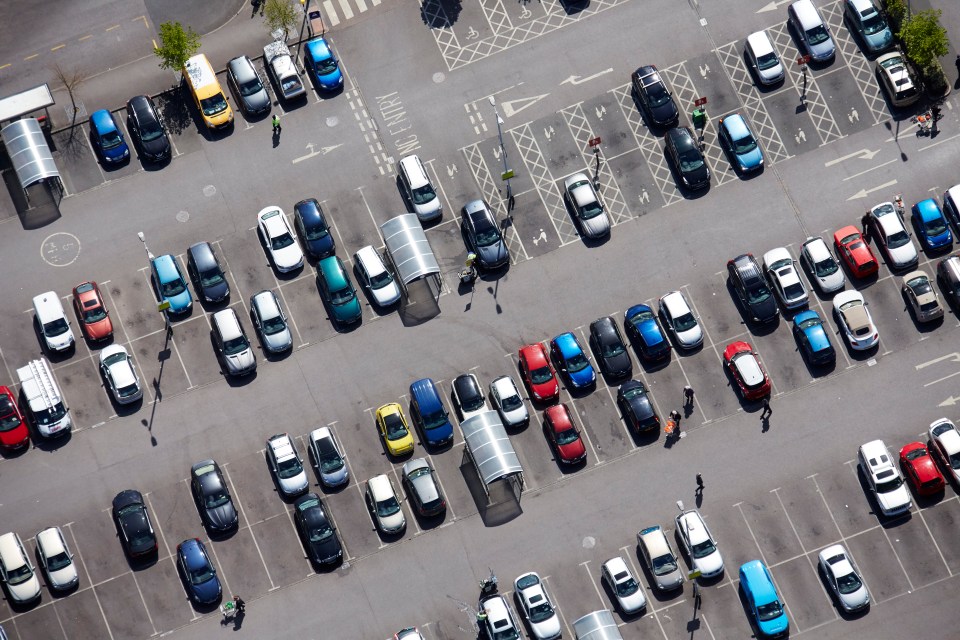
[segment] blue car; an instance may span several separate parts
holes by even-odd
[[[952,245],[953,240],[949,225],[935,199],[926,199],[912,206],[912,219],[924,244],[931,250],[944,249],[949,249]]]
[[[323,258],[333,254],[335,250],[335,243],[329,226],[319,203],[315,198],[309,198],[296,203],[294,207],[294,218],[296,230],[303,242],[306,252],[315,258]]]
[[[325,38],[317,38],[306,43],[304,61],[304,65],[313,75],[320,89],[330,91],[340,88],[343,84],[343,76],[337,59],[334,55],[332,49]]]
[[[122,162],[129,158],[129,148],[122,133],[118,127],[111,113],[104,109],[93,113],[90,118],[90,126],[91,140],[94,147],[104,163],[109,164],[114,164]]]
[[[727,151],[734,160],[735,169],[740,173],[748,173],[762,169],[764,162],[763,155],[757,140],[749,128],[743,116],[738,113],[734,113],[719,119],[720,126],[718,132],[719,139]]]
[[[415,381],[410,385],[411,407],[411,414],[414,422],[420,429],[428,446],[439,447],[453,441],[453,428],[449,419],[449,415],[445,409],[441,399],[441,395],[435,383],[429,377]]]
[[[836,353],[823,324],[822,320],[817,312],[812,310],[806,310],[796,315],[793,320],[793,330],[794,336],[801,350],[809,362],[814,365],[828,365],[834,363],[836,358]]]
[[[221,596],[221,586],[216,570],[210,561],[203,543],[198,539],[189,539],[184,541],[177,546],[177,563],[186,587],[189,596],[196,604],[211,604],[219,600]]]
[[[878,53],[891,48],[894,44],[893,34],[883,14],[876,6],[872,0],[845,0],[844,14],[851,31],[859,36],[868,53]]]
[[[193,301],[185,279],[174,256],[168,254],[154,258],[151,262],[153,279],[159,299],[163,302],[169,302],[170,306],[166,313],[172,315],[179,315],[189,312],[192,308]]]
[[[551,355],[559,371],[564,374],[572,387],[579,389],[585,388],[595,384],[596,374],[581,346],[573,333],[568,332],[555,337],[551,342]]]
[[[643,304],[630,306],[625,313],[625,327],[628,335],[635,345],[643,358],[648,361],[658,361],[669,359],[671,348],[670,344],[662,330],[654,312],[650,306]]]
[[[739,572],[740,585],[748,605],[748,609],[753,618],[759,637],[768,638],[786,638],[789,633],[789,620],[768,569],[760,560],[753,560],[741,565]]]

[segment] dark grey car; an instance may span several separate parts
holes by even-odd
[[[134,139],[143,158],[152,162],[161,162],[171,158],[171,145],[159,115],[151,98],[145,95],[132,97],[127,103],[128,125]]]
[[[220,469],[215,460],[209,459],[194,464],[191,469],[191,490],[203,523],[209,530],[219,532],[228,531],[236,527],[238,523],[238,516]]]
[[[684,187],[691,189],[703,189],[708,187],[710,183],[710,172],[700,148],[696,139],[688,127],[676,127],[667,131],[665,138],[665,150]]]
[[[206,242],[200,242],[189,247],[187,255],[187,266],[189,275],[203,301],[210,303],[219,303],[225,301],[230,296],[230,289],[223,270],[218,261],[210,244]]]
[[[622,336],[616,323],[612,317],[608,316],[597,319],[590,324],[590,339],[598,359],[603,369],[608,376],[616,378],[628,377],[632,372],[632,362],[628,353]]]
[[[495,218],[486,203],[482,200],[473,200],[464,206],[462,212],[462,224],[464,228],[469,249],[477,255],[481,267],[489,269],[501,267],[509,262],[509,253],[505,242]]]
[[[250,58],[246,56],[239,56],[230,60],[227,65],[227,76],[231,89],[245,113],[249,115],[261,115],[270,111],[271,101],[269,94]]]

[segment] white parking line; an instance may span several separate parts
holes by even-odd
[[[124,344],[129,345],[131,354],[138,368],[145,378],[147,374],[146,370],[140,362],[133,344],[123,322],[121,314],[118,311],[115,315],[125,338]],[[115,301],[107,286],[105,286],[109,281],[100,284],[103,288],[101,291],[110,299],[111,309],[116,309]],[[150,402],[155,402],[155,393],[152,385],[145,384],[150,395]]]
[[[247,521],[247,528],[250,534],[265,571],[267,575],[271,585],[270,591],[274,591],[278,588],[274,582],[268,568],[256,538],[253,532],[253,524],[247,517],[229,472],[228,465],[224,464],[222,469],[227,480],[231,487],[231,495],[245,521]]]
[[[175,352],[187,379],[189,385],[188,390],[194,388],[188,372],[183,361],[176,343],[174,333],[172,330],[173,325],[170,323],[169,319],[165,319],[166,326],[169,333],[169,341]],[[144,275],[148,289],[153,292],[153,287],[151,283],[151,277],[146,274],[146,267],[139,270]],[[148,335],[153,335],[154,332]]]
[[[583,567],[597,595],[602,607],[606,606],[607,604],[598,586],[593,577],[588,565],[589,565],[591,561],[585,561],[578,564]]]
[[[617,549],[622,552],[634,575],[638,580],[643,573],[634,562],[632,552],[636,547],[626,545]],[[653,607],[653,596],[647,596],[647,610],[652,614],[658,625],[665,640],[669,640],[659,615],[658,610]],[[661,609],[665,609],[678,603],[674,603]]]
[[[68,530],[73,542],[72,547],[75,555],[86,577],[86,581],[93,592],[95,600],[108,633],[110,640],[114,640],[113,634],[96,590],[93,586],[93,583],[78,546],[76,537],[72,529],[72,522],[64,525]]]
[[[158,633],[158,631],[150,613],[150,612],[136,576],[135,572],[131,571],[130,573],[133,579],[139,595],[144,606],[145,612],[153,630],[152,636],[156,636]]]
[[[763,550],[756,537],[742,509],[742,502],[737,502],[732,506],[738,509],[745,524],[757,548],[762,560],[765,565],[770,566],[764,555]]]
[[[377,247],[378,251],[382,250],[385,246],[385,241],[381,232],[380,228],[366,199],[363,192],[365,187],[359,187],[355,189],[359,194],[361,199],[368,214],[380,239],[380,247]]]

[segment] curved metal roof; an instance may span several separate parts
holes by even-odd
[[[36,119],[30,118],[16,121],[3,128],[0,133],[7,152],[14,166],[20,185],[24,189],[46,178],[55,177],[59,178],[60,174],[45,139],[39,123]]]
[[[387,248],[390,253],[399,276],[404,285],[424,276],[440,273],[440,269],[420,222],[415,214],[404,214],[391,219],[384,223],[380,227]]]
[[[486,411],[463,422],[461,428],[467,446],[475,462],[483,482],[488,485],[507,476],[522,473],[522,468],[497,411]]]
[[[609,610],[599,610],[590,613],[576,620],[572,624],[575,634],[577,640],[623,640],[619,630],[615,619]]]

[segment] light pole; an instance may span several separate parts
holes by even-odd
[[[143,232],[138,232],[137,236],[141,242],[147,254],[148,259],[152,262],[154,259],[154,255],[150,251],[147,246],[145,241],[145,237]]]
[[[495,97],[492,94],[489,98],[489,102],[494,109],[497,125],[499,142],[503,164],[503,170],[502,179],[506,181],[507,195],[507,199],[508,203],[507,208],[508,212],[512,211],[515,205],[515,200],[512,193],[510,179],[513,173],[508,169],[507,156],[503,140],[502,130],[501,126],[503,122],[497,109]]]

